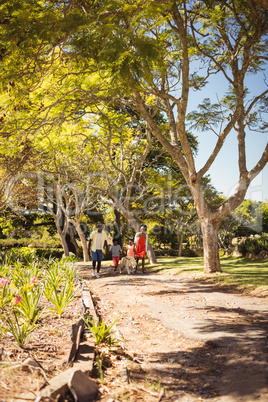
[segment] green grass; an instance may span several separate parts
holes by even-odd
[[[232,287],[238,290],[249,292],[255,291],[256,294],[264,296],[268,296],[268,260],[250,260],[239,257],[224,256],[220,258],[221,262],[222,272],[214,274],[207,275],[203,273],[203,257],[191,258],[162,257],[158,257],[158,264],[151,266],[147,265],[147,268],[152,272],[161,272],[165,274],[188,276],[195,273],[195,279],[200,279],[200,280]]]

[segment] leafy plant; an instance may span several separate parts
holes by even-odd
[[[67,256],[62,256],[61,262],[62,260],[64,263],[69,262],[76,262],[80,260],[80,258],[75,255],[71,255]]]
[[[13,298],[12,293],[10,290],[8,283],[3,284],[5,285],[0,286],[0,311],[2,311],[6,309],[6,308],[11,302]]]
[[[14,319],[13,319],[9,317],[6,318],[6,322],[8,331],[10,331],[14,337],[15,340],[20,348],[23,348],[26,341],[30,333],[34,328],[36,324],[30,324],[29,321],[25,320],[19,316],[17,312],[13,310]]]
[[[97,345],[103,344],[104,343],[108,345],[109,346],[111,346],[117,343],[116,339],[111,337],[111,330],[114,325],[117,321],[118,319],[115,320],[111,325],[107,326],[106,325],[103,319],[100,325],[98,319],[96,323],[94,319],[92,321],[92,326],[87,324],[89,324],[87,320],[83,320],[85,321],[85,325],[92,333],[95,339]]]
[[[73,265],[74,264],[67,264],[65,262],[62,268],[63,268],[64,275],[66,279],[72,281],[74,280],[76,275],[76,271]]]
[[[55,306],[51,308],[51,310],[56,311],[60,319],[65,309],[75,297],[74,291],[73,284],[71,281],[67,281],[63,287],[64,288],[58,289],[57,288],[55,284],[48,281],[45,285],[44,293],[46,298]]]
[[[31,324],[35,324],[41,314],[41,308],[39,305],[39,303],[42,293],[40,289],[36,289],[38,290],[27,292],[28,291],[23,292],[21,300],[16,307],[16,310]]]
[[[63,280],[64,276],[63,272],[61,268],[61,264],[58,262],[53,261],[53,263],[49,263],[48,266],[45,277],[47,283],[53,284],[57,288],[63,284]]]
[[[38,279],[41,275],[42,271],[41,263],[37,261],[34,261],[30,263],[25,266],[20,261],[16,261],[13,266],[13,268],[11,272],[13,282],[15,286],[19,288],[23,287],[31,289],[33,284],[32,278]]]
[[[259,254],[262,250],[267,251],[268,251],[268,235],[266,234],[262,234],[261,236],[257,237],[249,237],[247,238],[238,245],[238,249],[240,253],[244,256],[245,256],[247,252],[251,253],[255,255]]]

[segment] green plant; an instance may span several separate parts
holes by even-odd
[[[67,280],[72,281],[75,279],[76,273],[76,269],[75,269],[73,264],[60,262],[62,263],[61,267],[64,276]]]
[[[84,321],[85,327],[88,329],[90,329],[92,326],[93,317],[92,316],[89,312],[86,316],[82,316],[82,317]]]
[[[156,391],[160,392],[162,388],[162,385],[160,381],[156,382],[158,381],[154,381],[148,380],[146,382],[146,386],[155,390]]]
[[[7,328],[9,332],[11,332],[14,337],[15,340],[20,348],[23,348],[26,341],[30,333],[34,328],[36,324],[31,324],[26,320],[19,316],[16,311],[13,311],[13,320],[9,315],[6,319]]]
[[[258,254],[262,251],[268,251],[268,235],[266,234],[262,234],[261,236],[255,237],[249,237],[247,238],[238,245],[238,251],[244,256],[248,253],[250,253],[256,255]]]
[[[75,297],[73,286],[73,284],[71,281],[67,281],[64,286],[60,289],[57,289],[56,285],[53,283],[49,281],[45,282],[45,287],[44,291],[45,297],[55,306],[50,308],[52,311],[56,311],[60,319],[65,309],[71,302]]]
[[[114,325],[117,321],[118,319],[115,320],[111,325],[107,326],[106,325],[104,321],[102,320],[101,324],[99,324],[99,318],[96,323],[94,319],[92,321],[92,327],[90,324],[88,327],[88,323],[85,319],[85,324],[87,328],[91,331],[95,339],[96,344],[99,345],[104,343],[108,345],[110,347],[118,342],[116,339],[111,337],[111,330]]]
[[[47,265],[47,267],[48,267],[46,271],[45,278],[46,282],[52,284],[57,288],[63,284],[64,274],[61,264],[58,261],[50,260]]]
[[[0,312],[5,310],[8,305],[10,305],[11,302],[13,298],[12,293],[9,288],[8,283],[3,284],[5,285],[0,286]]]
[[[41,262],[35,260],[26,265],[19,261],[17,261],[13,264],[13,268],[11,270],[11,274],[14,285],[19,288],[23,287],[31,289],[32,278],[38,279],[41,276],[42,272]]]
[[[24,291],[22,294],[22,300],[17,304],[16,309],[20,314],[21,316],[25,317],[25,320],[29,322],[31,324],[35,324],[41,314],[41,308],[39,305],[39,303],[42,293],[40,289],[36,289],[34,290],[29,291],[31,292]]]
[[[65,262],[63,263],[70,262],[76,262],[80,260],[80,258],[75,255],[64,256],[63,254],[61,261]]]

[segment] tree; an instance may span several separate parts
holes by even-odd
[[[260,116],[266,106],[267,89],[250,99],[246,86],[246,76],[263,70],[266,56],[267,11],[255,2],[238,1],[165,2],[159,1],[132,3],[123,7],[122,2],[102,2],[92,34],[96,37],[94,44],[98,43],[98,50],[91,47],[98,65],[112,76],[113,90],[118,92],[114,102],[122,107],[131,107],[141,115],[152,133],[177,163],[191,191],[202,227],[204,255],[204,272],[221,271],[218,250],[218,231],[221,221],[242,202],[250,183],[264,167],[268,159],[268,145],[259,160],[251,170],[246,169],[246,138],[247,130],[266,129]],[[214,208],[205,200],[201,179],[206,174],[218,155],[226,138],[234,128],[237,133],[239,181],[234,193],[218,207]],[[211,131],[217,135],[215,148],[202,168],[197,172],[193,153],[187,137],[187,122],[191,122],[191,128]],[[216,104],[206,98],[197,111],[187,114],[187,109],[193,90],[201,91],[211,74],[217,74],[226,80],[227,94]],[[156,109],[166,114],[168,121],[168,132],[161,129],[153,118]],[[108,34],[104,27],[111,26],[112,19],[113,27]],[[105,10],[109,5],[109,12],[105,15]]]
[[[23,76],[29,74],[30,68],[26,72],[18,56],[32,66],[36,65],[41,75],[49,60],[43,56],[54,52],[62,59],[67,58],[78,64],[80,76],[98,71],[102,78],[95,87],[72,86],[70,92],[66,91],[64,98],[60,93],[56,102],[66,102],[66,95],[71,92],[74,110],[83,109],[86,103],[100,102],[119,107],[127,113],[129,109],[134,110],[143,120],[146,127],[158,140],[178,165],[193,197],[203,232],[204,266],[205,272],[221,271],[218,250],[218,231],[221,221],[243,201],[249,184],[264,167],[268,158],[268,145],[252,170],[248,170],[246,162],[246,138],[248,131],[267,129],[267,124],[262,122],[262,115],[267,109],[267,89],[252,97],[246,86],[247,75],[259,73],[265,67],[267,44],[265,37],[267,30],[267,11],[257,2],[241,0],[200,1],[196,2],[155,0],[148,2],[139,1],[105,0],[101,2],[38,2],[27,6],[32,14],[28,21],[28,31],[24,29],[26,16],[22,7],[13,1],[9,10],[4,9],[4,16],[9,15],[9,22],[2,27],[7,44],[4,59],[5,68],[16,58],[17,63],[12,63],[12,73],[5,69],[3,80],[6,86],[12,74],[19,77],[18,69]],[[214,207],[205,198],[201,180],[206,174],[222,148],[225,138],[235,129],[237,134],[239,181],[234,193],[219,206]],[[215,148],[204,165],[197,171],[194,154],[188,135],[188,129],[208,131],[216,135]],[[226,82],[226,94],[215,103],[205,98],[196,110],[188,111],[190,98],[205,87],[211,75],[217,75]],[[158,111],[168,118],[168,126],[161,125],[153,118]],[[19,38],[16,49],[9,38]],[[44,24],[54,29],[44,34]],[[15,128],[17,122],[14,118],[11,122]],[[71,112],[65,103],[66,109]]]

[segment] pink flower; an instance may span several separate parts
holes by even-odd
[[[20,303],[22,300],[23,302],[23,298],[18,296],[15,298],[15,303],[16,305]]]
[[[38,279],[34,276],[30,278],[30,281],[32,284]]]
[[[8,280],[4,278],[0,278],[0,285],[4,286],[4,285],[8,283]]]

